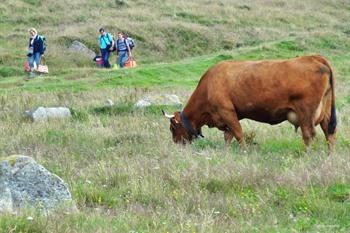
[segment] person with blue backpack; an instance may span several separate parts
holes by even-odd
[[[127,39],[125,39],[123,34],[122,32],[118,32],[118,38],[115,43],[116,44],[115,48],[116,47],[118,57],[117,59],[117,63],[119,66],[119,68],[124,68],[126,60],[127,62],[128,57],[132,56],[130,47],[128,43]]]
[[[33,71],[37,69],[40,64],[41,60],[42,57],[45,51],[46,46],[45,48],[44,38],[38,34],[36,29],[34,28],[30,28],[28,31],[30,35],[28,47],[28,54],[27,52],[29,66],[31,71]]]
[[[110,34],[105,32],[104,28],[100,28],[99,31],[101,35],[99,37],[99,43],[101,54],[103,61],[103,66],[106,68],[110,68],[111,66],[109,62],[109,59],[110,53],[114,45],[113,36]]]

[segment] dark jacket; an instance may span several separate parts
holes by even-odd
[[[41,55],[44,54],[44,43],[42,37],[40,35],[36,35],[36,38],[35,36],[34,41],[32,45],[31,45],[30,41],[31,43],[31,37],[29,40],[29,44],[28,48],[29,47],[33,46],[33,53],[40,53]]]

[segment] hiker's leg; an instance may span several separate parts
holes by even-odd
[[[40,64],[41,60],[41,54],[39,53],[35,53],[34,55],[33,53],[34,59],[34,60],[36,64],[37,68]]]
[[[103,67],[105,67],[105,50],[104,49],[100,49],[101,53],[101,55],[103,62]]]
[[[29,57],[28,58],[28,62],[31,69],[35,68],[34,67],[34,54],[33,54]]]
[[[105,68],[109,68],[110,66],[108,59],[109,59],[109,54],[107,50],[108,49],[101,49],[101,54],[103,61],[103,65]]]
[[[105,65],[106,68],[110,68],[111,66],[109,62],[110,51],[108,50],[106,50],[106,61],[105,59],[106,63],[106,67]]]
[[[122,58],[123,54],[122,50],[121,52],[120,50],[118,53],[118,64],[120,68],[123,68]]]
[[[124,51],[119,51],[118,54],[118,64],[120,68],[123,68],[125,63],[124,56],[125,58],[126,52]]]
[[[123,67],[124,67],[126,62],[128,58],[128,53],[126,52],[125,51],[122,62],[123,63]]]

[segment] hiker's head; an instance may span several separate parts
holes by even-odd
[[[37,33],[37,30],[34,28],[30,28],[28,31],[30,35],[34,37]]]
[[[124,38],[128,38],[128,36],[129,38],[128,33],[124,33]]]
[[[123,38],[123,34],[124,36],[123,32],[118,32],[117,34],[118,38]]]
[[[100,28],[99,31],[102,36],[105,32],[104,28]]]

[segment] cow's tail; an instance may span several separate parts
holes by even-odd
[[[333,134],[335,133],[337,124],[336,110],[335,103],[335,79],[333,69],[329,62],[323,57],[321,56],[317,56],[318,60],[329,68],[330,72],[330,78],[329,80],[331,88],[331,96],[332,100],[331,105],[331,112],[330,119],[328,125],[328,134],[332,135]]]
[[[331,113],[330,120],[328,126],[328,134],[332,134],[331,135],[335,133],[337,124],[336,110],[335,103],[335,80],[333,71],[332,67],[328,64],[331,72],[330,73],[330,82],[332,94],[331,93],[332,98],[331,109]]]

